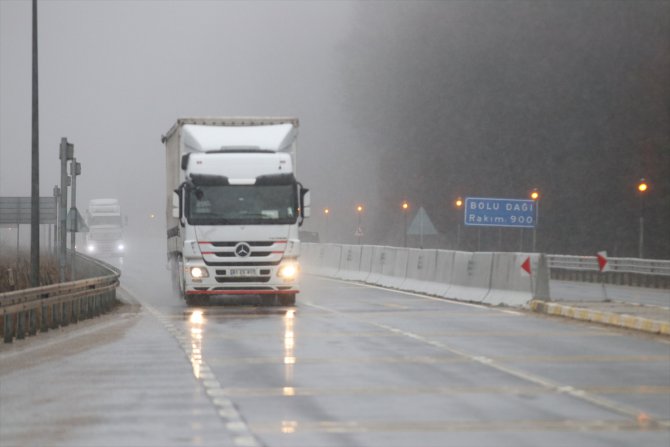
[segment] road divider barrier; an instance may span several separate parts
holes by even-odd
[[[430,249],[402,248],[385,246],[303,243],[303,263],[306,272],[319,275],[378,285],[391,288],[465,301],[490,304],[528,307],[528,303],[533,299],[548,301],[550,297],[549,279],[602,283],[640,287],[670,289],[670,261],[629,258],[608,258],[608,270],[601,272],[596,256],[545,255],[536,253],[488,252],[470,252]]]
[[[517,253],[471,252],[428,249],[402,248],[383,246],[303,243],[303,267],[305,272],[322,276],[362,282],[395,289],[428,294],[462,301],[526,307],[532,299],[550,299],[548,265],[543,254]]]

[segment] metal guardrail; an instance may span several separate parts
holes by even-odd
[[[4,342],[11,343],[14,338],[23,339],[26,335],[33,335],[73,323],[97,316],[111,309],[116,299],[116,289],[119,284],[120,271],[113,267],[96,259],[80,254],[75,256],[77,274],[86,278],[75,281],[9,292],[0,294],[0,312],[3,316],[0,320]]]
[[[670,288],[670,260],[641,259],[637,258],[608,258],[608,271],[600,272],[597,257],[591,256],[547,255],[548,262],[552,279],[556,279],[573,281],[602,282],[614,284],[644,287],[665,288]]]

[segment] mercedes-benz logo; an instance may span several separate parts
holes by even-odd
[[[242,243],[237,244],[234,249],[235,252],[238,257],[248,257],[251,251],[250,245],[244,242],[240,242]]]

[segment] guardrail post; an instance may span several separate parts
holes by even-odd
[[[109,310],[109,306],[108,308],[109,302],[109,292],[104,292],[101,296],[101,300],[102,312],[105,313]]]
[[[16,338],[19,339],[24,339],[25,337],[25,317],[26,312],[21,311],[17,313],[17,321]]]
[[[78,323],[79,319],[79,315],[80,305],[81,299],[79,298],[72,302],[72,319],[73,323]]]
[[[4,314],[4,333],[3,335],[5,343],[12,343],[14,335],[13,314]]]
[[[64,327],[68,326],[70,321],[69,322],[68,305],[66,302],[63,302],[59,304],[60,309],[61,321],[61,326]]]
[[[52,304],[51,321],[51,328],[56,330],[59,326],[59,305],[57,304]]]
[[[36,309],[31,309],[29,312],[29,328],[28,332],[30,336],[33,336],[37,334],[37,313]]]
[[[47,332],[49,329],[49,306],[43,304],[41,307],[41,317],[40,332]]]

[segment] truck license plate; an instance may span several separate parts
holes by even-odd
[[[255,276],[256,274],[256,269],[248,268],[240,268],[236,269],[229,269],[229,275],[232,276]]]

